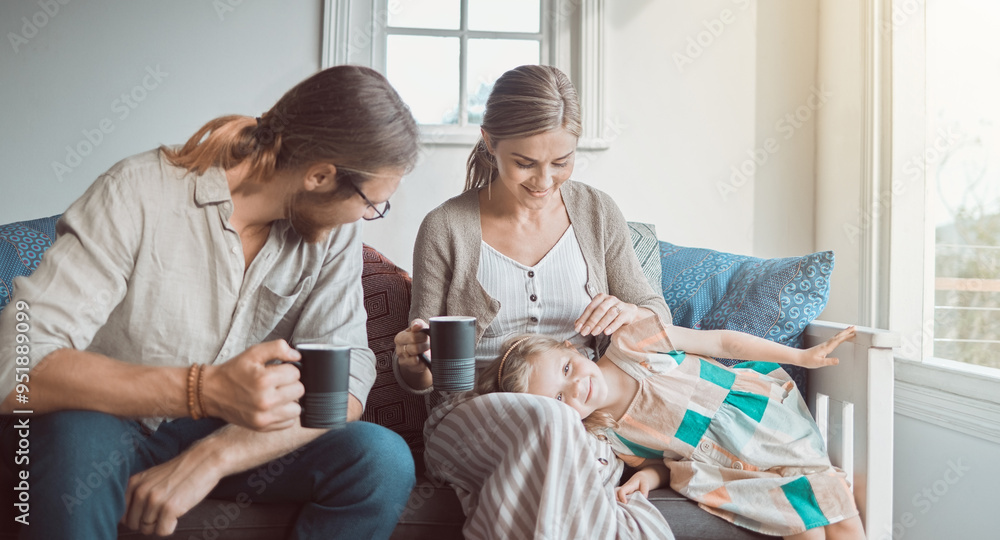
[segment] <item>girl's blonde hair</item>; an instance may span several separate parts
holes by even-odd
[[[504,353],[492,362],[481,372],[476,384],[476,391],[480,394],[501,392],[528,393],[528,388],[534,365],[531,359],[538,355],[566,347],[566,345],[551,337],[534,334],[524,334],[507,339],[503,346]],[[584,425],[591,433],[597,433],[606,428],[616,428],[618,424],[609,413],[598,410],[582,420]]]
[[[415,164],[418,153],[418,129],[409,109],[385,78],[374,70],[359,66],[342,65],[329,68],[312,75],[285,93],[273,107],[258,118],[236,115],[225,116],[209,121],[178,150],[162,146],[161,151],[172,164],[200,175],[214,165],[227,170],[249,161],[248,177],[251,181],[269,182],[277,172],[323,163],[336,164],[338,185],[328,199],[345,198],[354,194],[352,184],[361,185],[371,178],[371,173],[387,167],[407,171]]]
[[[568,77],[556,67],[535,65],[524,65],[505,72],[496,82],[487,101],[481,126],[482,130],[488,135],[494,147],[500,140],[528,137],[563,127],[577,138],[582,130],[579,98],[575,89]],[[499,176],[495,157],[489,151],[481,136],[468,159],[465,191],[486,186]]]

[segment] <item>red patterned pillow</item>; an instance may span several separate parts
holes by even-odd
[[[363,264],[362,283],[364,291],[364,304],[368,315],[367,324],[369,346],[375,354],[377,374],[375,383],[368,397],[362,420],[382,425],[401,435],[415,453],[423,452],[423,426],[427,416],[423,396],[414,395],[401,388],[396,381],[391,365],[395,334],[407,327],[411,296],[411,279],[407,273],[398,267],[371,246],[365,245],[363,249]]]

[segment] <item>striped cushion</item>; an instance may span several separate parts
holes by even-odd
[[[654,225],[636,222],[628,222],[632,243],[643,273],[655,292],[661,289],[661,265],[658,242]]]

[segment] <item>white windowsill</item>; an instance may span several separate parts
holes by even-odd
[[[895,412],[899,414],[1000,444],[1000,374],[997,370],[946,360],[934,358],[921,363],[897,358],[895,362]]]

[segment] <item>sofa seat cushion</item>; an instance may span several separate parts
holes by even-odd
[[[677,540],[755,540],[775,537],[762,535],[736,526],[721,518],[710,514],[698,506],[695,502],[688,499],[669,488],[663,488],[650,491],[649,500],[667,520]]]

